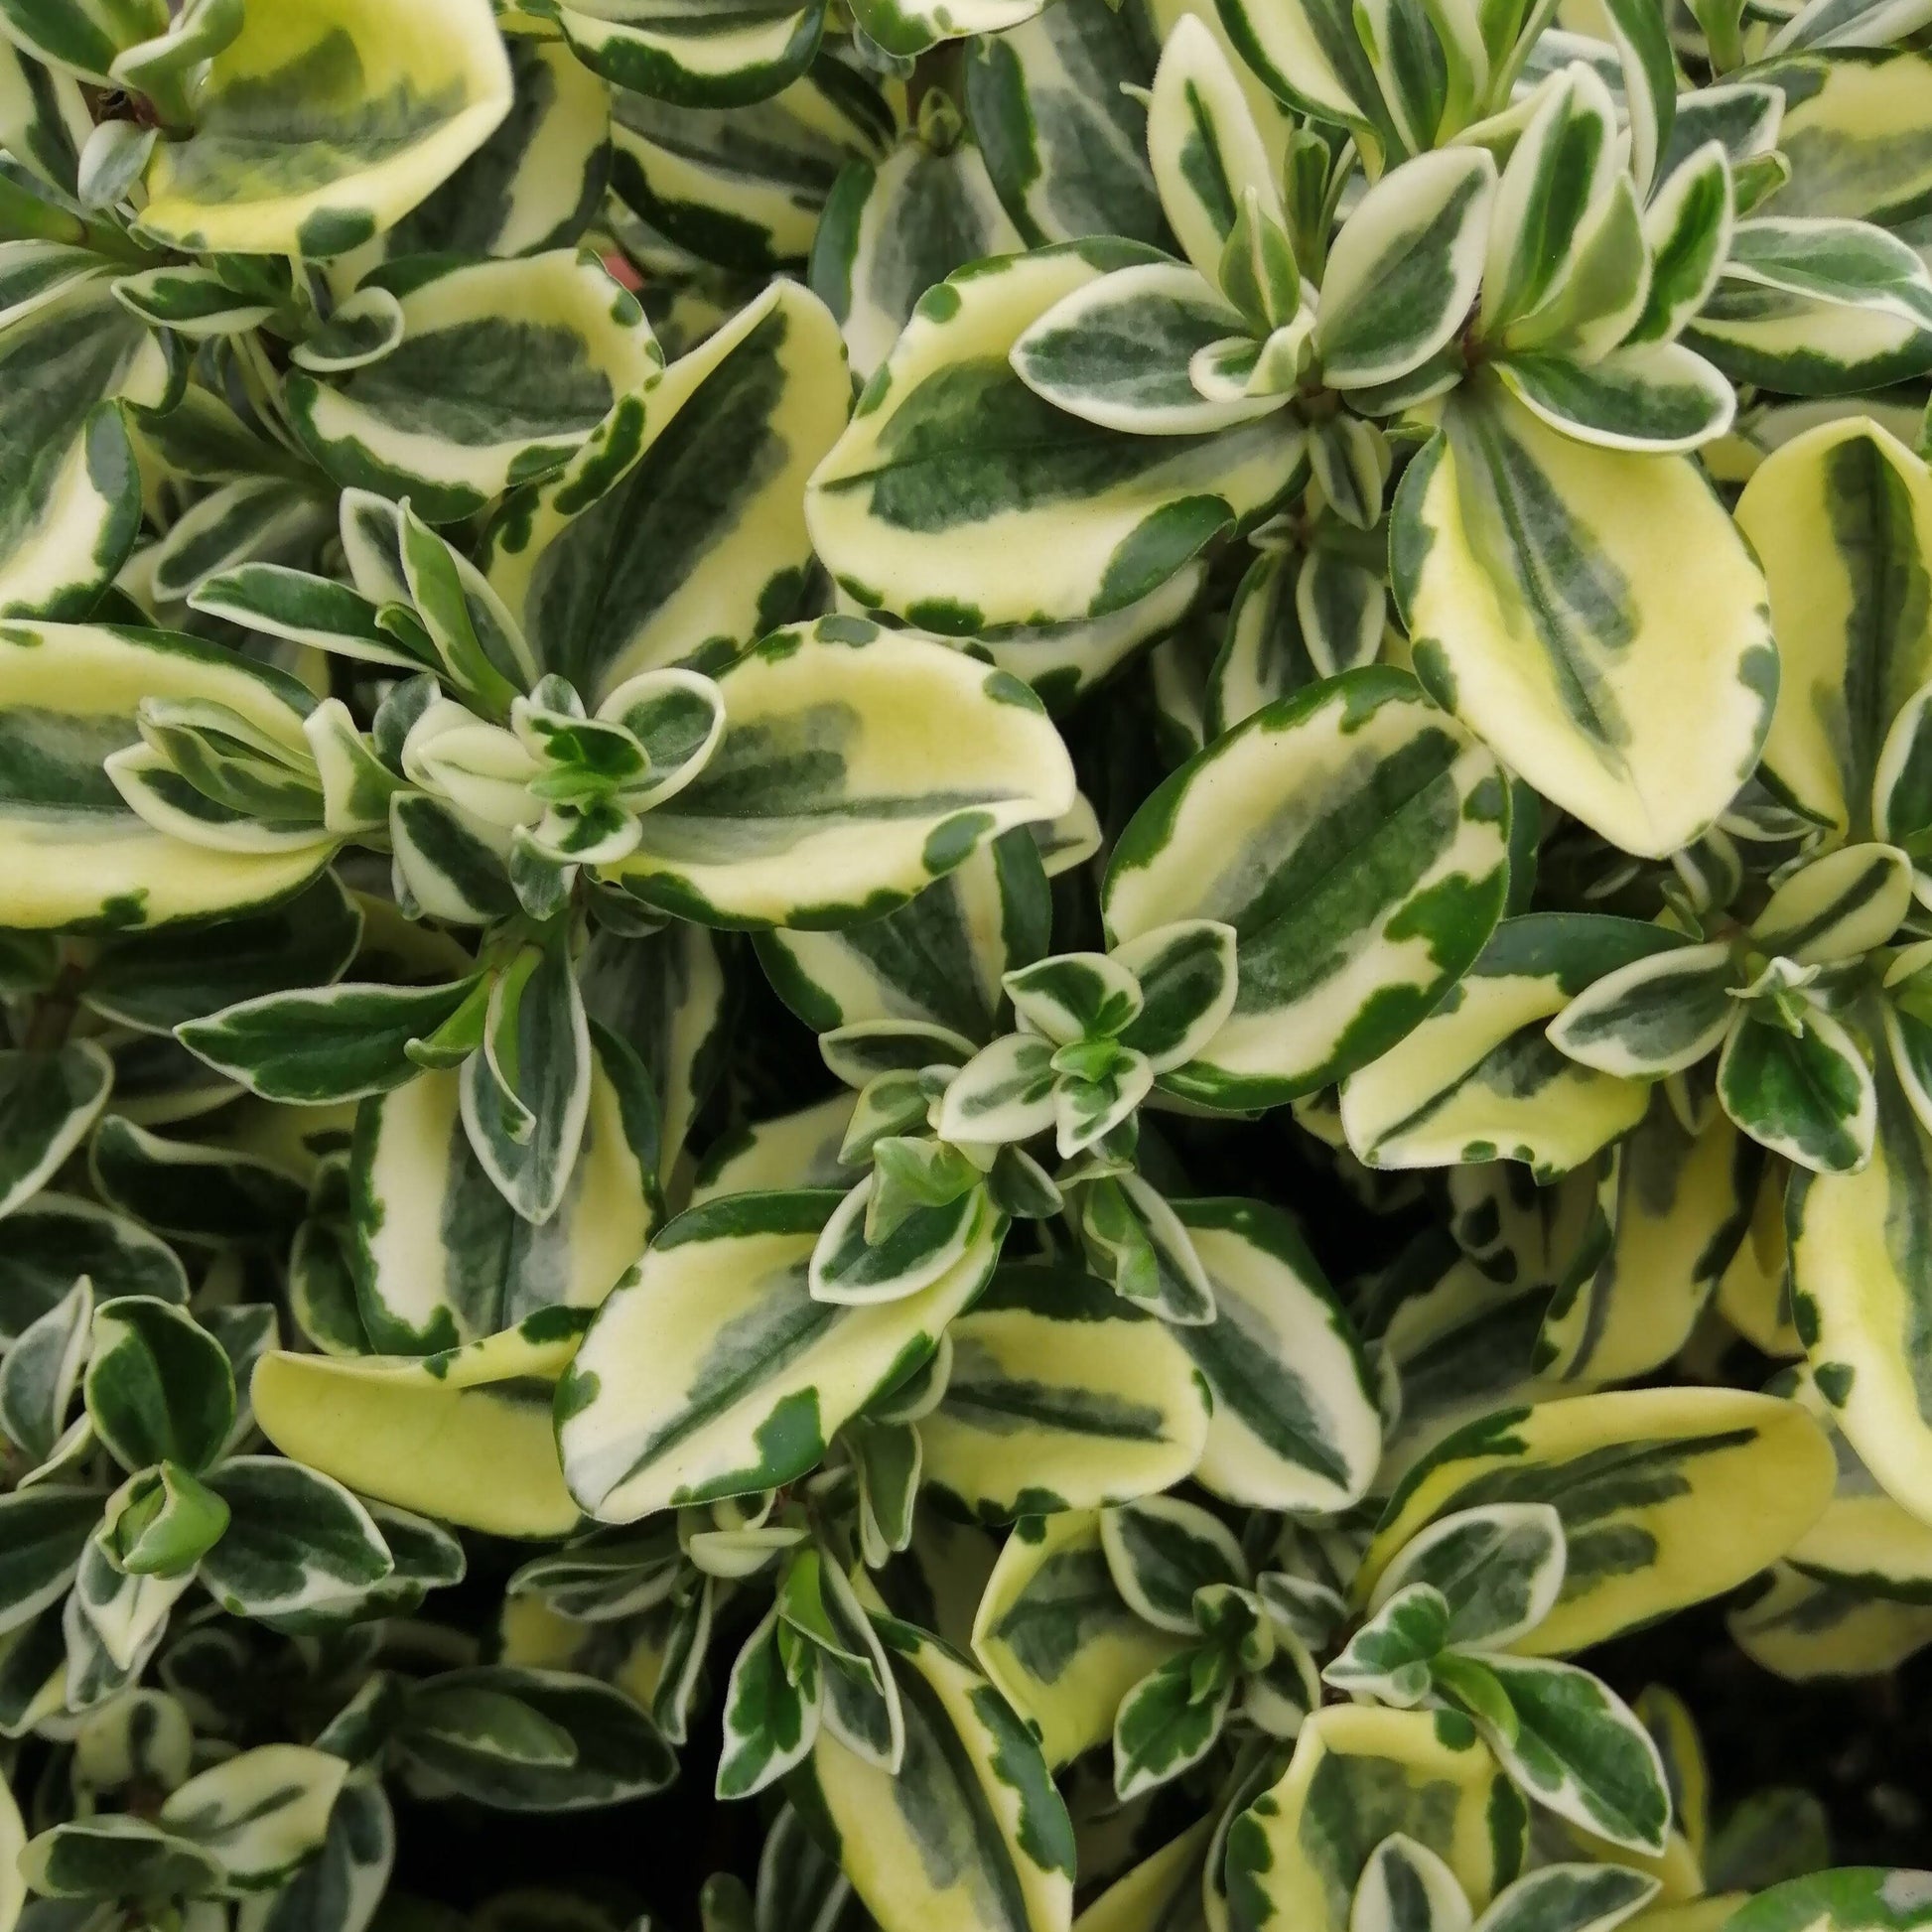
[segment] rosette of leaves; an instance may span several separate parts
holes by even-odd
[[[667,666],[619,680],[596,717],[561,676],[538,673],[520,627],[473,565],[408,510],[353,491],[344,499],[344,547],[372,595],[278,566],[254,565],[204,587],[198,602],[361,660],[421,669],[386,692],[365,731],[342,698],[323,700],[267,668],[131,635],[69,632],[53,644],[160,680],[176,656],[205,697],[142,695],[129,722],[141,737],[110,756],[104,773],[134,817],[178,852],[194,890],[221,891],[236,872],[311,873],[352,842],[389,850],[402,909],[483,929],[478,957],[455,977],[300,987],[207,1015],[181,1035],[220,1073],[268,1099],[314,1106],[367,1097],[368,1153],[351,1167],[352,1212],[375,1232],[374,1200],[395,1199],[394,1162],[423,1173],[417,1123],[461,1115],[470,1152],[414,1200],[428,1214],[474,1172],[537,1226],[587,1191],[617,1202],[633,1244],[649,1229],[625,1187],[652,1195],[659,1155],[645,1077],[624,1044],[590,1026],[572,962],[592,903],[602,924],[636,937],[678,912],[724,925],[795,920],[834,924],[915,892],[1009,823],[1052,816],[1072,801],[1071,773],[1056,737],[1024,687],[936,643],[839,619],[777,634],[708,676]],[[417,1351],[461,1338],[472,1319],[371,1259],[361,1266],[364,1325]],[[951,691],[944,743],[924,750],[881,709],[904,701],[931,717],[915,690]],[[796,741],[788,780],[763,786],[768,809],[748,815],[739,799],[786,730]],[[602,1294],[622,1262],[587,1259],[570,1300]]]
[[[1094,1186],[1129,1173],[1138,1140],[1138,1112],[1160,1076],[1185,1067],[1226,1023],[1236,1004],[1236,932],[1223,922],[1197,919],[1155,929],[1105,954],[1059,954],[1007,975],[1005,985],[1021,1029],[981,1049],[948,1087],[937,1126],[968,1139],[1016,1144],[1051,1131],[1067,1184]],[[1160,1292],[1146,1267],[1135,1273],[1129,1299],[1154,1304]],[[1196,1260],[1186,1265],[1196,1285],[1205,1281]],[[1088,1228],[1097,1220],[1090,1205],[1081,1217]],[[1109,1200],[1126,1198],[1116,1185]]]
[[[1429,1702],[1472,1720],[1498,1760],[1525,1795],[1597,1838],[1652,1857],[1663,1853],[1672,1812],[1657,1749],[1634,1713],[1588,1672],[1546,1656],[1516,1657],[1507,1653],[1548,1617],[1563,1589],[1568,1551],[1561,1516],[1550,1504],[1497,1504],[1441,1516],[1399,1553],[1378,1578],[1367,1617],[1323,1672],[1324,1682],[1357,1698],[1407,1710]]]
[[[205,1325],[183,1307],[151,1297],[123,1296],[98,1303],[85,1278],[11,1343],[0,1369],[0,1424],[25,1465],[1,1503],[12,1553],[4,1620],[9,1635],[10,1699],[20,1718],[94,1708],[137,1682],[168,1630],[174,1605],[197,1584],[228,1612],[294,1631],[389,1613],[463,1574],[462,1553],[437,1527],[387,1511],[407,1557],[400,1563],[375,1515],[333,1478],[278,1456],[247,1452],[252,1417],[236,1390],[275,1335],[275,1311],[263,1306],[223,1309]]]
[[[857,1450],[852,1463],[837,1463],[783,1500],[770,1495],[679,1512],[678,1521],[639,1531],[596,1532],[520,1571],[504,1634],[514,1652],[569,1655],[600,1666],[660,1715],[671,1734],[682,1739],[714,1627],[744,1629],[721,1696],[723,1745],[715,1780],[719,1798],[746,1798],[777,1783],[822,1821],[828,1811],[841,1832],[869,1817],[875,1834],[842,1858],[845,1880],[887,1919],[990,1886],[1016,1888],[1046,1915],[1065,1910],[1071,1872],[1070,1829],[1033,1737],[963,1659],[932,1635],[889,1613],[872,1580],[847,1554],[857,1512],[872,1511]],[[937,1865],[925,1856],[943,1842],[954,1851]]]

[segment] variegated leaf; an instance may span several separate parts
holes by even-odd
[[[1887,731],[1907,700],[1932,674],[1932,638],[1906,615],[1918,592],[1901,602],[1888,586],[1927,584],[1932,566],[1932,482],[1923,463],[1877,425],[1854,419],[1818,426],[1781,447],[1754,474],[1737,505],[1737,523],[1763,561],[1782,667],[1781,695],[1764,748],[1764,777],[1799,811],[1857,839],[1870,831],[1871,789]]]
[[[1018,1713],[1037,1729],[1048,1764],[1058,1767],[1109,1736],[1121,1699],[1131,1687],[1179,1648],[1184,1639],[1150,1626],[1117,1591],[1103,1551],[1097,1512],[1073,1510],[1020,1520],[1005,1544],[974,1615],[973,1652],[995,1686]]]
[[[0,731],[16,749],[0,765],[0,819],[7,823],[6,856],[0,860],[0,907],[11,925],[122,929],[246,910],[291,896],[331,857],[335,842],[323,838],[262,853],[220,851],[184,843],[152,830],[127,807],[102,760],[140,742],[135,713],[141,698],[159,696],[223,705],[295,751],[301,715],[314,701],[295,681],[193,638],[88,625],[12,626],[0,640]]]
[[[1168,231],[1146,155],[1146,101],[1135,91],[1150,82],[1154,69],[1135,17],[1100,0],[1062,0],[1003,34],[968,44],[967,100],[971,122],[990,176],[1020,232],[1035,246],[1107,233],[1162,246]]]
[[[578,5],[559,5],[554,15],[578,58],[617,85],[684,106],[730,108],[763,100],[797,77],[817,50],[825,10],[818,0],[764,0],[724,17],[685,0],[579,0]]]
[[[240,32],[220,50],[195,92],[192,136],[161,143],[148,167],[141,225],[158,239],[184,248],[328,257],[358,247],[419,204],[486,139],[512,105],[512,73],[486,0],[432,0],[411,34],[396,34],[384,13],[360,0],[319,0],[296,20],[252,6],[242,11]]]
[[[1513,1647],[1520,1655],[1559,1656],[1736,1586],[1769,1563],[1809,1527],[1829,1501],[1834,1472],[1829,1441],[1800,1406],[1777,1398],[1716,1388],[1676,1387],[1592,1395],[1495,1412],[1447,1438],[1406,1474],[1392,1496],[1352,1587],[1365,1601],[1398,1552],[1426,1525],[1457,1510],[1496,1500],[1549,1502],[1563,1518],[1567,1552],[1564,1587],[1555,1608]]]
[[[514,492],[488,526],[483,553],[485,572],[546,669],[568,677],[594,704],[636,673],[681,661],[712,670],[795,613],[811,557],[802,510],[803,482],[845,425],[847,412],[840,345],[824,306],[793,284],[777,282],[662,375],[647,396],[627,395],[554,480]]]
[[[425,1070],[392,1091],[364,1102],[358,1113],[348,1177],[350,1259],[362,1322],[377,1349],[400,1354],[433,1354],[513,1326],[543,1310],[595,1308],[644,1247],[654,1226],[657,1155],[653,1099],[634,1056],[600,1029],[590,1067],[582,1138],[554,1215],[540,1225],[521,1217],[479,1161],[462,1117],[462,1076],[455,1071]]]
[[[561,250],[521,260],[468,263],[444,257],[416,258],[377,269],[371,284],[391,292],[400,304],[403,338],[381,358],[327,379],[296,371],[286,382],[292,420],[311,452],[340,483],[410,499],[421,514],[442,522],[479,511],[508,487],[561,468],[621,400],[647,386],[662,362],[640,307],[593,258]]]
[[[840,926],[912,897],[1003,830],[1067,811],[1076,795],[1071,762],[1037,700],[1021,682],[917,633],[884,631],[867,621],[829,618],[774,633],[720,674],[727,717],[725,735],[701,775],[643,817],[639,846],[610,871],[642,898],[668,911],[718,925]]]
[[[1000,624],[1063,622],[1106,615],[1152,594],[1214,537],[1251,522],[1287,492],[1303,464],[1301,438],[1274,420],[1197,436],[1140,437],[1085,424],[1032,393],[1006,360],[1021,337],[1052,307],[1105,274],[1151,261],[1150,250],[1106,240],[1073,244],[962,269],[922,297],[896,347],[860,396],[853,423],[816,472],[806,500],[816,548],[845,590],[862,603],[953,634]]]
[[[1556,433],[1500,389],[1477,382],[1450,399],[1443,432],[1411,466],[1397,495],[1391,539],[1392,572],[1419,674],[1436,695],[1540,791],[1626,852],[1659,857],[1688,843],[1713,822],[1751,770],[1768,728],[1779,675],[1758,568],[1708,483],[1688,459],[1590,448]]]
[[[1289,1216],[1258,1201],[1184,1199],[1174,1207],[1213,1289],[1214,1320],[1173,1329],[1212,1393],[1213,1410],[1194,1479],[1217,1496],[1246,1507],[1324,1513],[1347,1508],[1366,1490],[1380,1456],[1382,1431],[1369,1370],[1357,1336]]]
[[[559,1437],[573,1494],[603,1521],[628,1521],[675,1502],[749,1493],[793,1479],[815,1466],[832,1435],[935,1346],[944,1328],[982,1287],[998,1249],[990,1233],[932,1285],[900,1300],[864,1306],[835,1305],[812,1298],[807,1284],[811,1255],[838,1196],[819,1192],[743,1194],[717,1199],[673,1219],[602,1307],[558,1398]]]
[[[1208,1426],[1208,1403],[1176,1330],[1137,1311],[1097,1281],[1069,1270],[1014,1267],[999,1270],[970,1311],[950,1323],[951,1368],[939,1406],[918,1422],[926,1486],[972,1516],[991,1523],[1126,1501],[1165,1490],[1190,1473],[1200,1456]]]
[[[1332,1932],[1348,1927],[1354,1894],[1375,1847],[1391,1832],[1400,1832],[1444,1860],[1472,1907],[1481,1907],[1522,1868],[1527,1837],[1527,1812],[1474,1728],[1458,1715],[1358,1707],[1323,1708],[1303,1726],[1288,1768],[1274,1785],[1232,1823],[1227,1842],[1229,1918],[1246,1932],[1294,1927]]]
[[[1534,913],[1503,921],[1478,959],[1432,1015],[1387,1053],[1348,1077],[1341,1088],[1341,1119],[1353,1151],[1372,1167],[1442,1166],[1500,1159],[1525,1161],[1542,1180],[1581,1165],[1643,1118],[1648,1083],[1577,1064],[1546,1036],[1548,1022],[1596,979],[1674,945],[1676,937],[1661,927],[1586,913]]]
[[[895,1620],[879,1624],[904,1713],[906,1746],[897,1774],[870,1763],[822,1730],[809,1760],[793,1777],[857,1893],[884,1932],[1068,1932],[1075,1849],[1072,1829],[1036,1741],[989,1683],[940,1640]]]
[[[613,106],[613,186],[621,200],[657,230],[701,259],[735,269],[760,271],[807,260],[821,210],[843,166],[853,158],[876,159],[888,152],[897,128],[891,110],[866,75],[823,54],[800,77],[767,98],[732,108],[682,106],[621,89]]]
[[[1315,1089],[1384,1052],[1428,1013],[1481,950],[1500,912],[1507,880],[1508,792],[1492,760],[1445,719],[1404,672],[1364,667],[1262,709],[1156,789],[1116,844],[1103,898],[1110,932],[1118,942],[1183,918],[1217,918],[1237,930],[1237,995],[1233,1016],[1193,1061],[1162,1076],[1170,1090],[1220,1107],[1269,1106]]]
[[[552,1421],[552,1388],[578,1346],[584,1317],[575,1311],[550,1308],[503,1332],[433,1357],[326,1356],[275,1351],[263,1357],[252,1380],[255,1417],[270,1442],[287,1455],[359,1493],[452,1523],[505,1536],[560,1537],[576,1527],[581,1514],[564,1486]]]
[[[1020,250],[1024,240],[1001,205],[978,147],[969,142],[938,148],[912,137],[877,165],[862,159],[849,163],[833,189],[813,244],[809,282],[837,320],[855,375],[867,379],[885,359],[924,291],[970,261]],[[1033,0],[1008,0],[1008,11],[1035,11]]]

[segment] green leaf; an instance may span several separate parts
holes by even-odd
[[[94,1311],[92,1351],[86,1367],[84,1385],[87,1410],[97,1436],[124,1467],[135,1472],[167,1458],[198,1472],[207,1467],[223,1448],[235,1411],[234,1373],[220,1344],[185,1311],[154,1299],[134,1297],[104,1302]]]
[[[808,1273],[808,1288],[814,1299],[839,1306],[874,1307],[915,1295],[949,1274],[970,1251],[998,1242],[997,1214],[975,1174],[964,1191],[926,1205],[901,1189],[888,1227],[875,1209],[888,1175],[878,1170],[850,1191],[828,1219],[814,1248]],[[973,1172],[962,1156],[941,1149],[944,1170]],[[874,1151],[876,1157],[889,1153],[897,1143],[882,1142]]]
[[[279,1628],[301,1628],[301,1619],[354,1606],[388,1579],[396,1567],[376,1522],[346,1489],[328,1476],[277,1456],[232,1456],[208,1473],[208,1487],[228,1505],[228,1530],[203,1563],[200,1581],[229,1613],[271,1621]]]
[[[1734,223],[1734,195],[1730,165],[1723,139],[1707,140],[1671,171],[1644,213],[1644,235],[1653,263],[1644,312],[1626,339],[1627,344],[1668,343],[1698,314],[1713,291],[1729,246]]]
[[[618,1803],[661,1789],[675,1775],[675,1757],[648,1716],[621,1690],[572,1673],[498,1666],[455,1670],[429,1679],[412,1691],[397,1744],[406,1757],[458,1792],[493,1809],[517,1812],[564,1812]]]
[[[1052,1043],[1035,1035],[1012,1034],[1001,1036],[966,1063],[948,1084],[942,1097],[936,1130],[946,1142],[1013,1145],[1034,1138],[1053,1125],[1053,1098],[1057,1077],[1051,1065]]]
[[[1147,1056],[1156,1075],[1192,1060],[1230,1016],[1238,993],[1237,933],[1222,921],[1185,920],[1148,932],[1117,949],[1113,958],[1135,976],[1143,997],[1143,1008],[1120,1035],[1122,1045]]]
[[[1193,1061],[1163,1076],[1170,1090],[1219,1108],[1266,1107],[1313,1090],[1384,1052],[1425,1016],[1477,956],[1501,911],[1507,872],[1508,797],[1493,761],[1449,723],[1405,673],[1377,667],[1353,671],[1260,710],[1154,790],[1116,844],[1103,896],[1109,932],[1122,943],[1183,918],[1216,918],[1237,931],[1237,995],[1231,1019]]]
[[[934,0],[861,0],[853,17],[869,38],[890,53],[902,57],[915,55],[936,44],[965,37],[996,34],[1030,19],[1038,9],[1035,0],[969,0],[963,5],[943,5]]]
[[[131,1577],[182,1578],[194,1573],[200,1561],[223,1536],[229,1519],[226,1505],[213,1491],[178,1464],[166,1461],[136,1477],[109,1507],[105,1548],[115,1567]]]
[[[4,78],[0,78],[0,146],[39,182],[70,199],[77,191],[78,156],[92,132],[92,119],[78,81],[56,62],[46,65],[30,51],[35,36],[26,32],[20,45],[9,39],[0,63],[4,63]],[[159,15],[137,0],[131,16],[124,16],[120,32],[98,34],[99,47]],[[86,31],[74,9],[63,9],[47,17],[46,28]],[[15,33],[21,33],[28,16],[18,7],[7,15]]]
[[[233,1004],[177,1028],[178,1037],[199,1057],[267,1100],[312,1106],[386,1091],[416,1076],[419,1069],[404,1049],[431,1035],[462,1006],[482,980],[473,977],[444,986],[414,987],[348,982],[271,992]]]
[[[1775,1884],[1744,1903],[1731,1917],[1740,1932],[1794,1932],[1797,1926],[1825,1926],[1829,1932],[1914,1932],[1927,1921],[1927,1900],[1921,1872],[1880,1867],[1851,1867],[1814,1873]]]
[[[165,1636],[173,1607],[193,1582],[192,1568],[165,1577],[124,1572],[117,1561],[114,1545],[117,1516],[136,1498],[139,1478],[126,1484],[107,1504],[101,1521],[84,1548],[62,1618],[67,1650],[66,1696],[69,1710],[86,1710],[114,1698],[138,1680]]]
[[[82,618],[128,555],[140,528],[140,492],[124,406],[163,404],[170,387],[167,358],[145,326],[114,300],[109,281],[97,275],[76,277],[30,308],[16,309],[0,328],[0,439],[6,482],[0,488],[5,534],[0,540],[0,614],[64,619]]]
[[[1932,326],[1932,276],[1908,244],[1872,223],[1825,217],[1785,218],[1777,216],[1746,218],[1736,225],[1724,271],[1727,279],[1898,318],[1922,329]]]
[[[1188,1232],[1165,1197],[1137,1173],[1124,1173],[1081,1181],[1072,1192],[1078,1210],[1077,1231],[1089,1271],[1110,1285],[1117,1296],[1171,1324],[1198,1326],[1214,1319],[1211,1288]]]

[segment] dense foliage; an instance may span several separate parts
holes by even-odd
[[[1873,1717],[1847,1689],[1932,1646],[1932,0],[0,0],[0,1932],[614,1932],[636,1914],[737,1931],[1378,1932],[1909,1932],[1932,1924],[1932,1876],[1833,1863],[1822,1763]],[[1699,1673],[1662,1668],[1680,1613],[1723,1638],[1770,1725],[1815,1684],[1841,1688],[1822,1736],[1708,1761]],[[511,1890],[464,1868],[509,1813]]]

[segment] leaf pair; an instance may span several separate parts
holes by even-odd
[[[1107,953],[1058,955],[1007,974],[1004,983],[1024,1032],[1001,1037],[966,1063],[946,1086],[934,1127],[942,1137],[959,1143],[1019,1143],[1053,1129],[1057,1153],[1065,1161],[1117,1140],[1159,1077],[1181,1067],[1206,1048],[1234,1009],[1237,993],[1234,930],[1216,921],[1197,919],[1155,930]]]
[[[776,1602],[740,1650],[725,1697],[725,1742],[716,1779],[719,1797],[750,1796],[792,1769],[813,1747],[823,1728],[828,1737],[890,1775],[899,1771],[905,1748],[905,1720],[898,1683],[875,1624],[837,1562],[814,1545],[793,1553],[779,1575]]]
[[[1322,1675],[1338,1688],[1405,1708],[1431,1699],[1474,1721],[1498,1760],[1526,1795],[1600,1838],[1653,1856],[1664,1850],[1672,1809],[1657,1751],[1636,1716],[1588,1672],[1544,1658],[1523,1659],[1507,1653],[1549,1616],[1563,1589],[1568,1555],[1562,1519],[1549,1504],[1495,1504],[1439,1517],[1383,1570],[1370,1600],[1371,1615]]]
[[[1802,867],[1783,881],[1738,943],[1714,941],[1668,950],[1623,967],[1577,997],[1552,1025],[1549,1036],[1567,1055],[1618,1076],[1654,1077],[1683,1072],[1718,1049],[1717,1093],[1732,1120],[1761,1145],[1812,1172],[1854,1173],[1870,1159],[1876,1124],[1876,1095],[1863,1048],[1833,1011],[1831,984],[1892,938],[1912,902],[1913,875],[1907,855],[1888,845],[1846,846]]]

